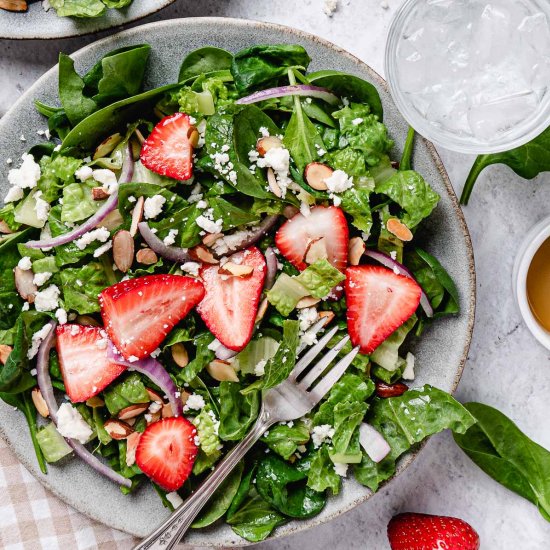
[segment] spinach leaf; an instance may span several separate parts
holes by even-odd
[[[301,45],[281,44],[277,45],[256,45],[240,51],[236,53],[232,61],[231,70],[237,90],[241,93],[267,83],[287,74],[288,68],[299,68],[306,69],[311,60],[305,49]]]
[[[364,452],[362,462],[354,468],[355,477],[361,483],[376,492],[381,482],[394,475],[396,459],[425,438],[446,429],[450,429],[458,433],[465,433],[475,422],[475,418],[459,403],[451,395],[426,384],[423,388],[406,391],[402,396],[383,399],[374,399],[366,421],[380,432],[391,447],[389,455],[380,462],[375,464]]]
[[[225,381],[220,383],[219,391],[220,409],[220,423],[218,432],[221,439],[227,441],[237,441],[242,439],[258,415],[260,403],[260,399],[259,392],[251,392],[245,395],[241,394],[241,387],[238,383]]]
[[[378,117],[379,121],[383,121],[383,109],[379,93],[374,85],[356,76],[333,70],[325,70],[307,74],[310,83],[318,86],[325,87],[341,97],[346,97],[355,101],[368,104],[372,113]]]
[[[194,342],[196,350],[195,358],[177,375],[176,379],[180,385],[191,382],[215,357],[215,353],[207,347],[214,339],[213,335],[207,331],[195,337]]]
[[[455,441],[474,463],[499,483],[535,504],[544,518],[550,522],[550,452],[530,439],[506,416],[492,407],[479,403],[466,403],[465,407],[473,415],[477,422],[464,433],[453,434]]]
[[[461,204],[467,205],[475,184],[482,171],[487,167],[494,164],[503,164],[509,167],[518,175],[526,179],[534,179],[539,173],[550,171],[550,126],[538,136],[526,144],[512,150],[500,153],[480,155],[476,159],[466,180],[460,200]]]
[[[63,269],[60,274],[65,309],[75,311],[81,314],[88,314],[100,311],[98,300],[98,294],[111,284],[105,270],[103,264],[99,262],[91,262],[81,267],[69,268]]]
[[[233,59],[233,55],[229,52],[223,49],[211,46],[200,48],[189,53],[184,59],[180,67],[178,79],[179,82],[184,82],[198,76],[216,71],[230,69]]]
[[[283,514],[296,518],[308,518],[317,515],[323,508],[326,502],[326,494],[316,491],[307,485],[307,471],[290,464],[273,455],[267,455],[259,462],[256,477],[256,487],[261,497]]]
[[[247,473],[242,476],[238,489],[234,496],[230,506],[227,511],[227,519],[230,519],[236,513],[247,498],[251,490],[252,485],[252,481],[254,477],[256,470],[256,465],[252,464],[248,469]]]
[[[99,0],[53,0],[49,3],[56,11],[57,15],[60,17],[69,17],[90,18],[99,17],[105,13],[106,7],[104,3]]]
[[[357,463],[361,461],[361,451],[358,438],[358,429],[363,419],[368,408],[367,403],[356,401],[345,401],[337,404],[334,408],[334,428],[335,432],[332,438],[332,446],[329,452],[332,461],[340,463]]]
[[[412,165],[411,162],[413,151],[415,134],[415,130],[411,127],[409,127],[401,159],[399,165],[399,171],[407,171],[412,169]]]
[[[103,393],[105,404],[107,408],[112,415],[116,415],[123,409],[133,404],[146,403],[150,400],[149,396],[139,374],[135,373],[130,373],[123,381],[108,387]]]
[[[326,445],[322,445],[320,449],[316,452],[311,460],[308,476],[307,486],[315,491],[323,492],[327,489],[331,490],[333,495],[339,494],[341,479],[334,469],[334,464],[330,458],[328,449]]]
[[[279,424],[273,427],[262,437],[261,441],[267,445],[272,450],[278,454],[287,461],[296,452],[298,447],[307,443],[310,438],[310,433],[308,428],[303,422],[299,421],[291,425],[287,424]]]
[[[23,318],[19,317],[16,324],[15,329],[13,348],[5,363],[0,370],[0,392],[7,393],[14,395],[25,391],[35,386],[37,381],[28,373],[29,365],[29,361],[27,354],[29,343],[24,325]]]

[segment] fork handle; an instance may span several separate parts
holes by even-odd
[[[150,535],[135,547],[134,550],[155,550],[159,549],[170,550],[180,541],[202,508],[238,463],[265,432],[274,422],[268,417],[263,408],[254,426],[241,442],[234,447],[218,465],[215,469],[205,480],[164,523],[160,526]]]

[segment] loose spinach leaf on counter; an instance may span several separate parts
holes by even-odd
[[[476,182],[482,171],[489,166],[495,164],[503,164],[509,167],[519,176],[526,179],[532,179],[541,173],[550,171],[550,126],[538,136],[526,144],[512,150],[499,153],[479,155],[476,159],[466,180],[460,199],[460,204],[467,205]]]
[[[527,437],[512,421],[499,411],[487,405],[472,402],[464,405],[477,422],[464,433],[453,433],[455,441],[474,463],[495,480],[537,506],[541,515],[550,522],[550,452]]]
[[[193,78],[216,71],[225,70],[230,69],[233,59],[233,55],[229,52],[223,49],[211,46],[200,48],[189,53],[184,59],[180,67],[178,79],[179,82],[184,82]]]

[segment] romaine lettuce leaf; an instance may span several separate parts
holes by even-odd
[[[110,385],[103,393],[105,404],[110,413],[114,415],[118,414],[121,410],[133,404],[144,403],[148,403],[150,400],[149,396],[139,374],[135,373],[130,373],[123,381],[116,383]]]
[[[329,452],[326,445],[322,445],[313,456],[308,473],[307,486],[316,491],[323,492],[327,489],[331,490],[333,495],[339,494],[341,479],[334,469],[334,464],[329,456]]]
[[[244,395],[241,392],[242,387],[238,383],[224,381],[220,383],[219,391],[220,409],[220,418],[219,435],[222,440],[227,441],[237,441],[242,439],[258,415],[260,404],[260,399],[259,392],[251,392]]]
[[[102,263],[98,262],[91,262],[81,267],[69,268],[62,269],[60,275],[62,286],[64,306],[68,310],[73,310],[81,314],[86,314],[100,311],[98,300],[98,294],[110,284],[109,280]]]
[[[371,353],[370,357],[372,361],[381,367],[391,372],[395,371],[400,366],[399,355],[399,348],[403,343],[407,335],[412,330],[418,318],[413,313],[413,316],[397,329]]]
[[[298,447],[307,443],[310,438],[310,433],[308,428],[303,421],[297,421],[296,423],[278,424],[265,433],[261,440],[264,443],[272,450],[278,454],[287,461],[296,452]]]
[[[333,266],[326,259],[322,259],[309,266],[296,277],[294,279],[306,288],[309,292],[309,294],[317,298],[323,298],[327,296],[334,287],[345,279],[345,275]]]

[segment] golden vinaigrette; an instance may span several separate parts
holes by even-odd
[[[544,329],[550,332],[550,239],[547,239],[540,247],[535,254],[528,270],[526,286],[527,288],[527,296],[530,307],[536,319]]]

